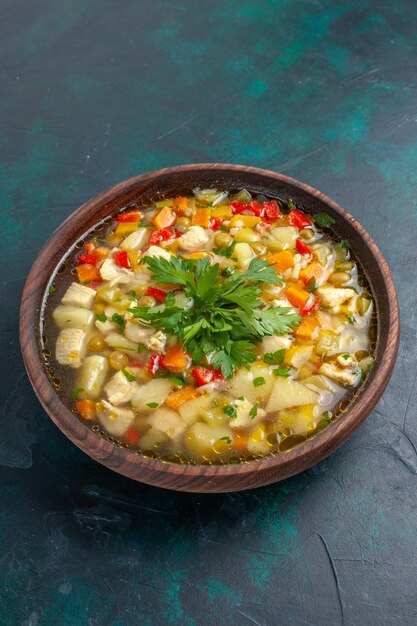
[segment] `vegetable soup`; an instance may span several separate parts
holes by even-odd
[[[334,219],[324,212],[311,216],[295,206],[291,199],[285,202],[252,195],[244,189],[232,194],[222,190],[197,188],[190,197],[178,196],[144,206],[127,206],[72,255],[71,283],[59,274],[50,289],[45,326],[49,344],[53,338],[53,354],[46,353],[50,375],[61,387],[61,394],[81,420],[113,442],[143,454],[177,462],[192,463],[234,463],[290,449],[325,428],[336,417],[341,401],[347,402],[372,367],[373,301],[346,241],[340,241],[330,232]]]

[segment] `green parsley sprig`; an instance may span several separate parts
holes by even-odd
[[[185,309],[177,305],[174,293],[168,293],[164,303],[153,307],[133,307],[128,310],[136,317],[149,322],[155,327],[180,338],[196,363],[200,363],[205,359],[216,369],[220,368],[225,378],[230,378],[239,366],[247,366],[257,358],[254,352],[255,344],[264,336],[290,333],[301,321],[300,317],[292,313],[289,307],[266,308],[260,297],[263,283],[273,284],[282,283],[272,266],[266,261],[256,258],[251,261],[246,271],[237,269],[229,276],[222,276],[219,264],[210,265],[210,258],[195,260],[172,257],[168,259],[145,256],[143,260],[152,273],[152,279],[159,283],[168,283],[178,286],[193,303],[192,307]]]

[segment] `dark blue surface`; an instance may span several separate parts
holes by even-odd
[[[211,625],[304,626],[414,626],[417,622],[417,525],[416,314],[417,18],[413,1],[384,3],[354,0],[323,0],[174,2],[73,0],[68,2],[4,0],[0,7],[1,39],[0,203],[2,214],[1,366],[0,477],[2,500],[0,515],[0,624],[39,626]],[[402,306],[402,342],[393,380],[376,410],[350,442],[324,462],[287,482],[250,492],[216,496],[176,494],[136,484],[97,465],[65,439],[42,410],[24,373],[17,337],[18,306],[25,277],[39,249],[57,225],[87,199],[120,180],[162,166],[205,161],[235,162],[274,169],[312,184],[340,202],[370,231],[392,267]]]

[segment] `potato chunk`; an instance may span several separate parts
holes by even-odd
[[[267,405],[267,412],[275,412],[287,408],[301,405],[312,404],[316,404],[319,400],[319,394],[309,389],[303,384],[296,381],[284,378],[277,378]]]
[[[167,379],[159,378],[161,379],[153,379],[138,388],[135,392],[132,398],[132,405],[135,410],[139,412],[151,412],[153,409],[147,405],[155,403],[159,405],[163,404],[168,395],[174,386],[172,382]]]
[[[55,322],[60,329],[71,328],[78,328],[85,331],[87,327],[91,326],[94,319],[94,315],[92,311],[88,309],[69,305],[59,305],[53,312],[53,318]]]
[[[89,399],[94,400],[98,398],[101,392],[103,384],[109,368],[108,362],[105,357],[98,355],[92,355],[86,357],[83,362],[82,366],[78,375],[76,387],[84,390],[78,395],[78,399]]]

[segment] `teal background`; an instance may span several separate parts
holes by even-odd
[[[2,233],[0,432],[0,624],[30,626],[219,625],[294,626],[414,626],[417,622],[417,377],[416,360],[417,19],[414,1],[381,2],[365,0],[174,1],[48,0],[3,0],[0,5],[1,39],[0,198]],[[370,231],[392,268],[402,307],[402,339],[397,365],[387,392],[360,431],[341,449],[317,466],[281,484],[237,494],[201,496],[167,492],[134,483],[97,465],[70,443],[51,422],[35,398],[23,368],[17,334],[19,301],[26,275],[41,246],[64,218],[90,197],[121,180],[152,169],[178,164],[210,161],[233,162],[274,169],[312,184],[345,206]]]

